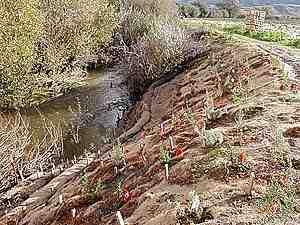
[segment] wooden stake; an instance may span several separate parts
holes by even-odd
[[[170,179],[169,178],[169,168],[168,164],[165,164],[165,170],[166,180]]]
[[[119,221],[119,224],[121,225],[125,225],[125,223],[123,219],[120,211],[117,211],[117,217]]]
[[[161,123],[160,126],[160,133],[161,139],[163,137],[165,133],[164,124],[165,123]]]
[[[195,195],[192,200],[192,203],[191,210],[198,211],[198,210],[200,206],[200,200],[198,195]]]
[[[73,219],[74,218],[76,217],[76,209],[74,207],[71,211]]]
[[[43,176],[43,169],[41,164],[39,165],[41,173]]]
[[[253,185],[254,187],[255,173],[253,172],[251,172],[251,181],[249,193],[250,197],[252,195]]]
[[[61,195],[63,194],[59,195],[59,203],[62,204],[63,204],[63,195]]]
[[[114,170],[115,175],[119,174],[118,173],[118,169],[115,165]]]
[[[169,138],[172,151],[173,150],[176,148],[174,142],[173,137],[171,135]]]

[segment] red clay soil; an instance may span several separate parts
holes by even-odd
[[[120,211],[127,224],[133,225],[204,224],[251,224],[281,218],[281,201],[274,197],[273,202],[261,206],[256,203],[267,194],[267,187],[273,179],[277,180],[283,189],[288,186],[295,188],[289,216],[285,217],[289,224],[300,224],[299,211],[300,187],[299,152],[300,140],[299,132],[300,126],[300,102],[290,102],[287,96],[288,90],[279,90],[282,83],[276,70],[272,66],[270,57],[261,54],[247,46],[229,44],[221,42],[216,44],[208,55],[195,60],[190,68],[170,81],[161,85],[150,87],[139,102],[127,113],[125,126],[128,130],[139,120],[141,115],[147,111],[149,117],[138,134],[130,138],[124,144],[126,165],[113,161],[106,154],[90,163],[83,175],[79,173],[52,193],[50,197],[32,205],[29,201],[32,195],[24,197],[22,201],[1,212],[0,225],[42,225],[84,225],[119,224],[115,212]],[[195,122],[201,131],[205,124],[205,130],[221,133],[221,138],[213,136],[213,146],[208,147],[204,145],[194,126],[186,117],[187,110],[191,110]],[[284,140],[288,147],[288,153],[283,157],[272,147],[276,141],[275,127],[284,130]],[[188,205],[188,193],[193,190],[200,194],[201,205],[198,212],[190,212]],[[164,145],[172,157],[169,166],[169,180],[165,176],[165,167],[161,160],[161,145]],[[213,107],[216,117],[208,120],[206,108]],[[171,148],[169,139],[172,135],[177,149]],[[251,173],[255,174],[251,194],[249,190],[252,182]],[[160,125],[163,121],[165,130],[161,132]],[[59,202],[59,195],[63,195],[63,203]],[[145,134],[144,140],[140,137],[143,129]],[[101,182],[101,188],[96,188],[96,184]],[[286,163],[285,158],[288,154],[290,160]],[[72,209],[76,211],[73,218]]]

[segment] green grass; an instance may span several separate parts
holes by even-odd
[[[240,25],[232,25],[224,27],[223,31],[228,34],[236,34],[244,36],[258,40],[262,41],[279,43],[283,45],[291,47],[300,49],[300,40],[298,37],[297,39],[289,38],[287,34],[283,32],[279,31],[258,32],[253,32],[247,31],[245,26]]]

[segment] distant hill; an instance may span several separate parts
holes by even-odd
[[[300,17],[300,0],[241,0],[241,5],[242,7],[263,6],[271,6],[272,8],[272,15],[275,16],[285,16],[296,17]],[[177,3],[184,4],[190,3],[194,1],[192,0],[177,0]],[[208,0],[208,4],[210,5],[214,5],[217,3],[221,1],[222,0]]]

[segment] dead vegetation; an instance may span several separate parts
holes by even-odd
[[[1,185],[1,192],[7,190],[16,184],[24,182],[27,177],[37,172],[41,172],[49,169],[62,153],[63,147],[62,132],[61,127],[53,124],[41,115],[44,128],[44,135],[40,137],[33,136],[33,132],[25,118],[18,112],[6,114],[2,113],[0,116],[0,134],[1,158],[0,160],[2,167],[0,171]]]

